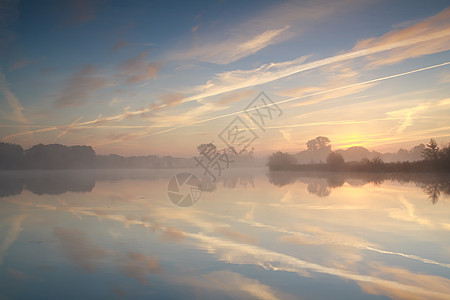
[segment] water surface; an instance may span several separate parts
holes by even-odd
[[[230,171],[203,191],[195,207],[179,208],[168,200],[167,187],[169,180],[182,170],[50,171],[2,172],[0,178],[0,299],[88,299],[134,298],[150,299],[450,299],[450,211],[448,178],[421,177],[416,180],[412,178],[381,178],[359,175],[268,173],[266,169]]]

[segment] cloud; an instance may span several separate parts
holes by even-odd
[[[262,11],[258,11],[254,17],[239,23],[231,27],[219,29],[221,32],[220,39],[217,34],[217,25],[213,33],[209,33],[206,25],[202,33],[195,35],[194,45],[187,52],[185,45],[183,51],[179,51],[169,54],[168,60],[187,59],[193,59],[218,64],[228,64],[256,53],[272,45],[280,43],[300,34],[304,31],[322,20],[326,20],[326,17],[339,11],[347,11],[361,5],[356,1],[349,0],[345,1],[308,1],[280,3],[275,4]],[[194,26],[192,31],[197,33],[198,26]]]
[[[15,61],[10,67],[9,70],[12,71],[17,70],[23,68],[28,65],[32,63],[32,61],[24,59],[23,59]]]
[[[112,85],[110,81],[100,75],[98,69],[92,65],[85,65],[83,68],[73,74],[67,81],[64,87],[62,88],[54,102],[55,107],[59,109],[69,107],[81,106],[86,103],[91,95],[96,91],[104,87]]]
[[[79,230],[62,228],[53,228],[53,234],[58,238],[62,251],[72,263],[89,273],[93,272],[97,266],[97,261],[107,257],[107,252],[97,248],[95,244],[91,241],[85,233]]]
[[[285,26],[281,28],[268,30],[251,37],[247,40],[238,41],[232,41],[228,40],[219,44],[211,45],[203,50],[209,50],[210,53],[206,53],[201,58],[201,60],[219,64],[227,64],[248,56],[257,52],[265,48],[270,45],[277,43],[281,40],[285,40],[286,36],[282,38],[282,34],[287,32],[290,26]]]
[[[63,4],[65,10],[70,14],[66,19],[66,25],[68,26],[75,25],[91,21],[94,19],[100,5],[106,1],[102,0],[66,0]]]
[[[168,93],[160,94],[158,97],[160,101],[161,104],[163,104],[168,107],[172,107],[183,102],[184,98],[185,98],[183,94],[176,92],[172,92],[174,93]]]
[[[418,113],[427,109],[428,109],[429,105],[428,103],[423,103],[411,108],[407,108],[399,110],[388,112],[386,114],[393,117],[401,119],[400,123],[397,127],[396,129],[396,133],[400,134],[408,127],[412,125],[413,125],[414,118],[412,117]]]
[[[338,87],[323,90],[310,94],[305,94],[301,96],[282,100],[273,103],[278,105],[294,101],[297,101],[303,98],[334,92],[345,89],[348,89],[354,87],[367,85],[382,81],[391,79],[412,74],[436,68],[445,66],[450,64],[450,62],[446,62],[444,63],[430,66],[410,71],[387,76],[381,77],[374,79]],[[199,124],[227,117],[232,116],[238,115],[246,111],[242,110],[217,116],[207,118],[202,120],[198,120],[190,123],[181,124],[180,126],[170,128],[153,133],[153,135],[166,133],[177,129]],[[197,96],[192,96],[185,99],[185,101],[189,100],[190,101],[197,98]],[[218,95],[221,92],[217,92]],[[12,137],[12,135],[8,137]]]
[[[397,118],[400,120],[398,125],[395,129],[396,133],[400,134],[404,132],[405,129],[413,125],[418,114],[434,109],[435,110],[442,110],[450,107],[450,101],[447,97],[447,99],[442,99],[438,101],[429,101],[415,105],[417,106],[402,109],[388,112],[386,114],[392,117]]]
[[[370,62],[368,67],[379,67],[384,65],[393,64],[407,59],[450,50],[450,8],[446,8],[441,12],[416,24],[400,30],[394,30],[387,33],[380,37],[367,39],[357,43],[353,49],[354,51],[376,47],[383,47],[389,45],[394,45],[412,39],[416,39],[419,37],[425,40],[412,44],[394,48],[390,51],[367,57]],[[427,37],[433,37],[430,39]]]
[[[426,43],[433,45],[436,43],[445,45],[445,47],[435,47],[427,46],[426,54],[441,52],[446,48],[450,40],[450,30],[447,22],[443,20],[449,13],[450,9],[442,12],[434,17],[430,18],[433,22],[429,26],[430,30],[420,31],[415,31],[413,35],[407,34],[400,34],[393,39],[389,38],[383,38],[379,41],[375,39],[365,41],[359,43],[349,52],[307,63],[304,63],[309,56],[305,56],[289,61],[264,64],[257,68],[246,70],[234,70],[216,74],[203,85],[197,86],[195,90],[199,93],[187,98],[189,100],[194,100],[212,96],[248,87],[256,86],[267,83],[302,72],[362,57],[370,57],[376,54],[383,53],[387,53],[391,50],[399,49],[405,53],[408,46],[414,49]],[[403,60],[409,57],[404,55],[397,55],[398,59]],[[417,52],[417,55],[424,55]]]
[[[128,44],[127,42],[123,41],[118,41],[118,42],[114,44],[113,49],[115,52],[121,49],[122,48],[126,47]]]
[[[19,0],[0,0],[0,47],[8,43],[16,38],[16,34],[12,30],[8,29],[9,24],[18,18],[19,14],[18,9]]]
[[[155,77],[161,68],[160,64],[152,62],[147,62],[147,58],[148,52],[144,51],[136,56],[129,59],[122,64],[118,71],[118,76],[124,77],[127,84],[134,84],[142,82]]]
[[[4,119],[26,124],[30,123],[23,114],[24,107],[20,103],[19,99],[15,95],[10,89],[9,85],[6,80],[5,76],[0,70],[0,92],[3,96],[6,101],[7,106],[12,110],[8,112],[0,109],[0,117]]]
[[[225,105],[237,102],[244,100],[254,100],[252,99],[256,96],[257,90],[247,89],[243,90],[229,93],[219,99],[216,103],[220,105]]]

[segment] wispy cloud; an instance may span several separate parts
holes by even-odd
[[[429,18],[403,29],[391,31],[378,38],[371,38],[358,42],[353,49],[356,51],[376,47],[381,47],[401,43],[405,41],[417,39],[418,42],[394,48],[390,51],[367,57],[370,62],[368,67],[378,67],[399,62],[407,59],[450,50],[450,8],[446,8],[441,12]],[[427,38],[432,37],[431,40]]]
[[[314,1],[290,2],[273,5],[265,10],[257,12],[254,17],[227,28],[222,29],[223,32],[218,40],[216,32],[212,35],[205,29],[200,35],[198,32],[199,25],[194,26],[192,30],[195,34],[195,43],[189,50],[177,51],[168,55],[168,60],[187,59],[193,59],[218,64],[228,64],[256,53],[268,47],[285,41],[304,32],[315,24],[319,23],[327,17],[334,13],[358,7],[358,1],[348,0],[346,1],[324,1],[320,2]]]
[[[423,113],[432,109],[439,109],[441,110],[446,108],[450,108],[450,103],[449,99],[443,99],[439,101],[429,101],[419,104],[415,106],[398,110],[392,111],[387,112],[386,115],[394,117],[400,119],[399,125],[395,128],[396,133],[400,134],[403,133],[406,128],[414,124],[414,120],[416,119],[418,114]]]
[[[26,123],[24,124],[30,123],[25,117],[23,113],[24,107],[20,103],[19,99],[15,95],[10,89],[8,82],[7,82],[4,74],[0,70],[0,93],[2,94],[7,106],[11,111],[6,112],[2,109],[0,112],[0,117],[4,119],[9,120],[20,123]]]
[[[119,69],[117,75],[125,78],[125,82],[128,84],[134,84],[143,82],[156,76],[160,69],[161,65],[157,63],[151,62],[147,62],[147,58],[148,52],[144,51],[136,56],[129,59],[122,64]]]
[[[149,126],[148,129],[151,127],[171,127],[160,131],[152,132],[148,130],[139,134],[132,134],[127,136],[133,136],[141,138],[145,136],[166,133],[178,129],[232,116],[240,114],[244,112],[243,110],[198,120],[194,120],[201,116],[221,109],[211,103],[203,103],[203,105],[189,111],[181,117],[180,115],[167,116],[167,115],[155,115],[152,120],[157,122],[158,126]],[[277,104],[281,104],[300,100],[300,99],[323,94],[337,91],[341,89],[346,89],[354,86],[365,85],[385,80],[391,79],[432,69],[449,65],[450,61],[445,63],[431,66],[397,74],[382,77],[362,82],[320,91],[310,94],[305,94],[301,96],[282,100],[275,102]],[[156,111],[168,105],[162,103],[152,105],[148,108],[139,109],[134,111],[126,110],[119,114],[107,117],[100,116],[96,119],[79,123],[77,126],[96,125],[100,125],[110,121],[115,121],[122,120],[129,117]],[[67,125],[56,126],[25,131],[9,135],[2,138],[2,140],[7,140],[18,136],[35,133],[64,129]],[[300,124],[294,126],[304,126]],[[187,100],[185,98],[183,102]],[[177,127],[175,124],[179,124]]]
[[[281,28],[268,30],[251,37],[247,40],[237,41],[231,41],[229,40],[203,49],[206,53],[200,58],[205,61],[221,64],[227,64],[248,56],[257,52],[269,46],[287,38],[286,34],[291,26],[285,26]],[[291,32],[290,36],[292,36]]]
[[[256,95],[257,91],[252,89],[245,89],[243,90],[229,93],[221,97],[217,102],[217,104],[222,105],[226,105],[241,101],[246,99],[247,100],[254,98]]]
[[[450,64],[450,62],[447,62],[440,64],[413,70],[411,71],[381,77],[374,79],[334,88],[327,89],[312,93],[313,94],[303,94],[302,96],[298,97],[291,98],[275,102],[273,103],[277,105],[300,100],[308,97],[320,95],[327,93],[334,92],[358,86],[372,84],[378,82],[412,74],[432,69],[441,67],[446,66]],[[238,111],[201,120],[186,124],[180,126],[167,129],[157,132],[152,134],[160,134],[164,133],[181,128],[185,127],[199,124],[223,118],[240,114],[246,111],[245,110]]]
[[[18,9],[19,0],[0,0],[0,47],[8,43],[16,38],[16,34],[8,28],[11,22],[17,19],[19,14]]]
[[[67,0],[62,2],[62,6],[65,11],[68,12],[68,16],[66,20],[66,26],[70,26],[79,24],[91,21],[95,18],[97,12],[102,3],[107,2],[103,0]]]
[[[426,23],[430,29],[425,31],[416,31],[409,29],[404,29],[405,32],[413,31],[415,34],[395,34],[391,33],[385,34],[389,37],[392,35],[396,38],[381,38],[381,43],[374,39],[359,43],[349,52],[331,57],[307,63],[304,63],[309,56],[305,56],[289,61],[265,64],[257,68],[248,70],[236,70],[219,73],[215,75],[203,85],[198,86],[196,89],[201,92],[186,99],[191,100],[196,100],[248,87],[264,84],[302,72],[341,62],[363,57],[369,57],[375,54],[397,49],[404,51],[405,47],[420,45],[424,43],[432,44],[436,42],[449,45],[450,41],[450,30],[445,18],[449,13],[450,8],[433,17]],[[433,53],[441,52],[448,48],[436,47],[431,47],[424,53],[417,53],[416,56]],[[410,57],[399,55],[396,61],[400,61]]]
[[[62,108],[78,106],[85,104],[89,99],[90,96],[96,91],[113,83],[107,79],[107,78],[99,74],[99,70],[93,65],[85,65],[83,68],[73,74],[68,80],[55,99],[54,104],[56,108]]]

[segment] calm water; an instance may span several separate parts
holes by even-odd
[[[287,173],[267,174],[266,170],[244,170],[229,172],[203,192],[195,206],[186,208],[177,207],[168,200],[167,189],[170,178],[179,172],[175,170],[121,170],[123,171],[3,172],[0,176],[0,299],[112,299],[116,298],[175,299],[450,299],[450,207],[448,178],[421,178],[418,182],[408,178],[401,181],[368,177],[321,175],[295,177]]]

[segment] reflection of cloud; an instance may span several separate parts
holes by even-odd
[[[237,273],[229,271],[216,271],[203,275],[199,278],[192,276],[183,279],[183,283],[186,283],[201,290],[209,290],[220,291],[233,298],[240,299],[261,299],[265,300],[288,299],[299,299],[291,295],[275,290],[271,287],[262,283],[257,280],[249,278]]]
[[[216,231],[225,237],[241,243],[255,244],[257,241],[257,239],[247,234],[233,230],[228,227],[218,227],[217,226]]]
[[[184,232],[176,228],[172,227],[167,227],[163,232],[161,236],[164,240],[179,242],[184,240],[185,234],[184,236]]]
[[[31,276],[26,273],[12,268],[8,268],[8,272],[10,276],[14,278],[14,280],[24,280],[32,278],[36,278],[33,276]]]
[[[116,285],[115,284],[112,288],[114,294],[120,297],[126,297],[127,295],[126,291],[125,291],[121,289]]]
[[[155,273],[161,270],[158,260],[144,254],[131,252],[119,261],[119,267],[122,271],[126,275],[137,280],[143,284],[143,285],[147,285],[147,275],[151,273]]]
[[[401,208],[393,208],[389,210],[389,216],[395,219],[416,223],[416,224],[432,228],[440,228],[446,230],[450,230],[450,223],[444,223],[436,222],[427,218],[416,215],[415,206],[404,198],[402,195],[399,200],[403,207]]]
[[[378,263],[370,264],[373,269],[372,274],[379,277],[385,278],[390,282],[398,284],[387,284],[387,282],[360,282],[359,284],[364,291],[371,294],[388,296],[393,299],[406,299],[410,300],[429,299],[448,299],[450,294],[450,280],[444,277],[413,273],[405,269],[394,267],[385,266]],[[417,293],[417,289],[404,289],[402,285],[408,285],[429,290],[426,294],[422,293]]]
[[[355,236],[346,234],[345,233],[324,231],[320,228],[316,227],[308,227],[304,229],[314,235],[296,234],[287,236],[283,236],[279,238],[280,241],[291,244],[310,245],[336,245],[354,247],[364,249],[369,246],[373,247],[374,245],[365,240]]]
[[[85,233],[79,230],[74,229],[58,228],[53,228],[53,234],[58,238],[63,252],[68,258],[71,262],[87,272],[93,272],[96,268],[96,261],[106,257],[107,253],[106,251],[97,248],[94,243],[90,241]]]
[[[429,276],[438,279],[434,285],[435,289],[430,291],[429,285],[420,282],[420,280],[409,281],[403,280],[396,281],[397,277],[388,280],[384,279],[383,274],[376,273],[372,275],[365,275],[351,272],[343,269],[330,267],[314,263],[307,262],[296,257],[269,250],[256,246],[236,243],[200,234],[189,234],[189,236],[203,243],[202,247],[206,248],[211,253],[215,253],[220,260],[234,264],[251,264],[258,265],[268,270],[295,272],[302,276],[308,276],[309,272],[321,273],[336,276],[345,279],[353,280],[361,284],[370,284],[377,287],[382,287],[388,289],[396,290],[417,295],[422,299],[446,299],[448,295],[449,280],[438,276]],[[409,273],[414,275],[416,279],[421,279],[424,275]],[[406,270],[398,269],[407,272]]]
[[[0,246],[0,267],[2,264],[5,256],[6,256],[8,249],[14,242],[17,238],[22,229],[21,225],[25,217],[25,215],[15,215],[17,216],[10,217],[9,220],[11,222],[9,231],[4,235],[4,239],[1,241]],[[3,223],[1,227],[5,226]]]
[[[10,90],[8,82],[7,82],[4,74],[0,71],[0,92],[4,97],[8,106],[11,111],[7,112],[0,110],[0,117],[4,119],[9,120],[16,122],[23,123],[30,123],[25,117],[22,112],[24,108],[21,104],[19,100],[11,90]]]

